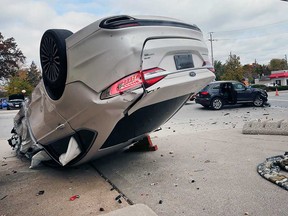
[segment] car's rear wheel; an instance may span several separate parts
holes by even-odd
[[[260,107],[264,105],[264,101],[262,97],[258,94],[259,95],[256,95],[255,99],[254,97],[253,105],[257,107]]]
[[[63,93],[65,88],[65,84],[67,76],[67,65],[66,44],[65,39],[74,33],[68,30],[60,29],[50,29],[45,32],[42,37],[40,45],[40,58],[42,69],[42,74],[45,87],[47,93],[52,100],[57,100],[61,97]]]
[[[215,97],[217,98],[213,98],[211,102],[211,107],[215,110],[220,110],[223,106],[223,100],[221,98]]]

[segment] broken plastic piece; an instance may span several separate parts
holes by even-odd
[[[59,158],[60,164],[61,162],[62,166],[64,166],[74,159],[75,158],[81,153],[81,151],[79,147],[77,142],[74,137],[70,137],[72,138],[70,139],[66,153],[61,154]]]
[[[29,168],[32,169],[38,166],[42,161],[46,161],[51,160],[51,158],[46,152],[42,150],[43,151],[40,151],[32,157],[31,164]]]
[[[80,198],[80,195],[73,195],[75,196],[70,197],[69,201],[70,199],[70,201],[74,201],[75,199]]]

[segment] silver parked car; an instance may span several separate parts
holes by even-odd
[[[196,25],[191,25],[174,19],[159,17],[133,17],[124,15],[105,18],[92,23],[74,34],[67,30],[53,29],[45,31],[40,44],[40,57],[43,74],[43,79],[34,90],[30,99],[19,112],[15,118],[14,134],[9,143],[33,159],[43,152],[55,161],[63,166],[78,165],[134,143],[142,139],[167,121],[182,107],[192,94],[197,92],[214,79],[213,69],[208,59],[208,50],[204,41],[202,33]]]

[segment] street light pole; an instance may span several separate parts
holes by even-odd
[[[213,48],[213,40],[214,42],[213,36],[213,32],[209,32],[210,38],[209,40],[211,45],[211,54],[212,64],[214,67],[214,63]]]

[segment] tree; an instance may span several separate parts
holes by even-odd
[[[24,94],[30,95],[33,89],[32,85],[25,79],[24,79],[19,76],[14,76],[9,79],[8,83],[5,88],[7,92],[6,93],[7,95],[16,94],[21,94],[22,92],[22,90],[25,90],[27,92]]]
[[[224,72],[222,76],[221,77],[222,80],[236,80],[240,81],[244,78],[244,74],[243,69],[240,62],[240,57],[235,55],[230,55],[230,56],[226,62],[224,69]]]
[[[29,69],[28,68],[27,75],[27,80],[33,87],[37,87],[36,86],[39,82],[41,78],[41,74],[36,65],[33,60],[32,62]]]
[[[287,69],[287,63],[285,59],[273,59],[270,61],[269,68],[272,71],[283,70]]]
[[[221,61],[216,60],[214,61],[214,65],[216,80],[220,80],[222,75],[223,75],[224,71],[225,65],[223,65]]]
[[[25,62],[25,57],[20,49],[18,48],[14,38],[13,37],[6,39],[5,40],[1,32],[0,33],[0,78],[4,78],[7,79],[14,76],[19,68],[19,64]]]

